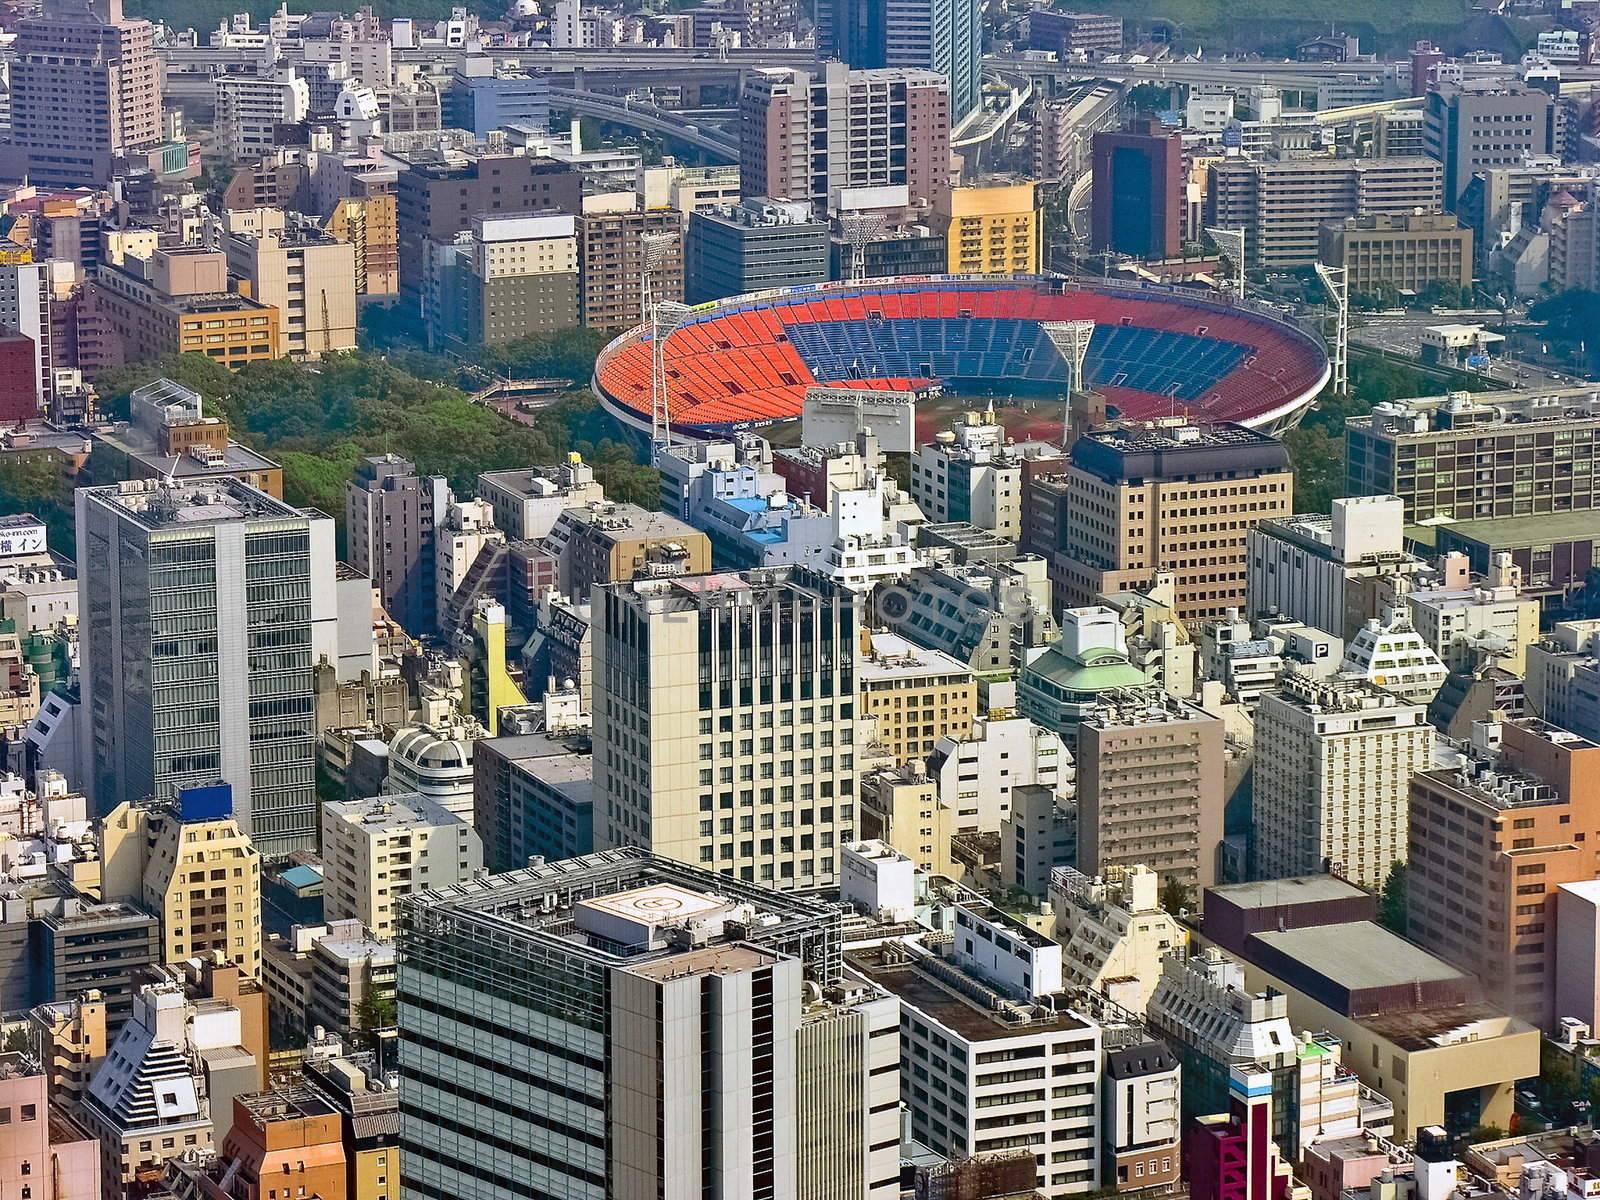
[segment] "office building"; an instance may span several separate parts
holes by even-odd
[[[1371,215],[1322,224],[1318,260],[1326,265],[1347,270],[1347,285],[1353,297],[1422,291],[1438,283],[1461,289],[1471,287],[1474,263],[1472,233],[1449,214],[1415,213],[1400,215]]]
[[[826,0],[817,7],[817,44],[820,58],[832,59],[857,70],[888,68],[921,68],[948,79],[950,125],[957,126],[979,106],[981,87],[982,5],[973,0],[937,0],[931,5],[920,5],[909,0]]]
[[[1027,14],[1029,49],[1054,52],[1060,62],[1098,59],[1108,54],[1119,54],[1123,47],[1123,26],[1121,17],[1097,13],[1058,11],[1043,7],[1035,7]]]
[[[1061,582],[1055,599],[1066,608],[1093,604],[1098,595],[1146,585],[1158,568],[1173,574],[1177,616],[1186,623],[1220,616],[1246,603],[1247,537],[1258,522],[1292,512],[1292,475],[1282,442],[1235,425],[1194,426],[1181,424],[1123,425],[1089,432],[1073,444],[1067,476],[1065,547],[1053,557]]]
[[[358,178],[356,185],[361,194],[339,198],[326,222],[325,229],[331,236],[351,244],[355,252],[355,280],[357,296],[389,296],[397,293],[399,286],[399,240],[396,203],[392,182],[382,185],[386,190],[380,191],[377,184],[362,184]]]
[[[366,457],[357,467],[354,479],[346,486],[345,521],[348,562],[372,582],[386,611],[414,637],[432,632],[436,622],[434,575],[434,532],[448,505],[449,489],[443,477],[419,477],[414,463],[391,454]]]
[[[967,735],[977,714],[977,680],[969,668],[949,655],[917,646],[891,633],[862,633],[867,642],[859,670],[860,716],[877,720],[876,736],[897,766],[923,763],[945,735],[960,740]]]
[[[162,140],[162,69],[154,48],[154,28],[149,20],[125,18],[120,0],[103,0],[81,5],[59,0],[17,24],[10,82],[11,138],[25,158],[26,179],[42,188],[102,187],[110,182],[117,159],[129,152],[153,146]]]
[[[451,73],[449,84],[441,92],[442,118],[447,128],[469,130],[478,140],[486,140],[490,134],[513,125],[532,130],[543,130],[549,127],[550,81],[544,74],[531,75],[519,70],[498,70],[494,59],[486,56],[469,56],[462,59]]]
[[[1153,123],[1127,131],[1094,133],[1092,143],[1091,248],[1153,260],[1172,258],[1181,252],[1184,195],[1182,142],[1177,133]]]
[[[623,331],[643,321],[645,250],[647,240],[657,241],[666,248],[660,262],[650,270],[651,295],[655,301],[683,301],[684,263],[680,213],[669,210],[648,211],[586,212],[576,219],[580,270],[579,317],[585,328]]]
[[[1446,210],[1454,211],[1472,178],[1480,170],[1523,164],[1528,158],[1558,154],[1556,102],[1549,93],[1521,81],[1498,79],[1443,80],[1427,92],[1425,102],[1424,149],[1443,166],[1443,197]]]
[[[644,577],[705,573],[712,568],[712,545],[704,532],[670,514],[602,500],[564,509],[545,538],[544,551],[556,560],[559,587],[563,594],[588,599],[595,584],[618,583]]]
[[[1431,765],[1434,738],[1424,704],[1407,702],[1365,681],[1336,677],[1322,680],[1297,672],[1287,672],[1278,690],[1263,696],[1256,710],[1253,809],[1255,824],[1255,876],[1267,880],[1330,871],[1365,887],[1381,890],[1392,868],[1407,857],[1407,798],[1412,774]]]
[[[422,795],[388,795],[361,800],[327,802],[322,806],[321,843],[324,877],[323,913],[326,921],[355,920],[382,939],[393,939],[396,931],[396,906],[400,898],[413,892],[446,887],[473,878],[483,867],[482,840],[468,822]]]
[[[500,343],[535,333],[571,328],[579,322],[579,259],[576,217],[560,213],[475,216],[468,235],[460,235],[453,246],[440,251],[440,302],[430,326],[435,341],[475,346]]]
[[[399,1093],[396,1077],[381,1070],[376,1055],[346,1051],[343,1044],[333,1039],[310,1043],[302,1067],[303,1076],[338,1112],[347,1173],[345,1192],[348,1200],[398,1200],[401,1189],[399,1166]]]
[[[864,837],[880,841],[929,874],[958,877],[960,872],[951,855],[951,837],[955,831],[952,807],[941,800],[937,782],[919,765],[880,769],[863,776],[861,783],[861,831]]]
[[[320,1197],[324,1200],[357,1200],[347,1192],[347,1167],[339,1113],[320,1091],[302,1082],[233,1098],[231,1125],[214,1159],[181,1170],[183,1176],[193,1171],[200,1200],[228,1200],[241,1192],[253,1196],[273,1192]]]
[[[1570,730],[1594,741],[1600,741],[1600,619],[1555,622],[1548,636],[1527,648],[1525,686],[1529,712],[1553,725]]]
[[[933,217],[934,225],[944,234],[949,274],[1036,274],[1040,268],[1041,243],[1034,181],[992,182],[983,185],[951,187],[945,191]]]
[[[260,855],[233,813],[228,785],[182,787],[174,802],[153,808],[124,801],[104,817],[101,827],[102,894],[107,901],[140,904],[160,919],[160,963],[221,956],[254,977],[260,973],[261,908]]]
[[[1405,595],[1413,628],[1451,672],[1471,672],[1484,657],[1517,676],[1525,675],[1527,648],[1538,640],[1541,610],[1540,599],[1522,590],[1520,570],[1513,565],[1508,554],[1497,557],[1488,576],[1478,581],[1447,581],[1441,586],[1408,590]],[[1458,575],[1467,576],[1463,563]]]
[[[847,954],[849,969],[899,999],[901,1026],[900,1057],[912,1138],[948,1160],[1021,1146],[1034,1152],[1038,1193],[1052,1200],[1094,1192],[1102,1181],[1100,1076],[1105,1052],[1101,1025],[1073,1010],[1062,990],[1060,945],[975,897],[954,904],[954,944],[948,957],[892,942]],[[1036,1068],[1008,1065],[1037,1058],[1049,1064],[1049,1086],[1022,1086]],[[1031,1072],[1019,1079],[1012,1070]]]
[[[868,279],[907,275],[940,274],[947,270],[947,248],[944,234],[929,225],[919,223],[887,229],[879,236],[871,237],[859,245],[840,235],[837,220],[829,249],[829,279],[846,280],[857,276]]]
[[[108,1029],[114,1032],[133,1010],[133,1000],[150,967],[162,961],[160,921],[142,906],[121,902],[99,903],[70,899],[38,915],[27,935],[32,939],[29,978],[34,991],[28,999],[41,1004],[62,1001],[97,990],[105,1003]]]
[[[1181,1069],[1175,1054],[1165,1044],[1144,1034],[1136,1025],[1117,1030],[1116,1044],[1108,1044],[1102,1082],[1106,1123],[1102,1151],[1102,1178],[1120,1194],[1145,1192],[1157,1195],[1177,1186],[1181,1175]]]
[[[1591,388],[1569,388],[1537,392],[1511,391],[1420,397],[1378,404],[1370,414],[1346,419],[1347,487],[1351,495],[1398,495],[1405,503],[1405,520],[1414,524],[1440,517],[1462,522],[1593,509],[1600,489],[1594,469],[1600,428],[1600,400]]]
[[[992,409],[985,413],[967,412],[954,420],[950,429],[936,434],[933,441],[919,446],[911,455],[910,495],[928,520],[935,523],[966,522],[981,530],[989,530],[1012,542],[1020,539],[1022,528],[1022,485],[1024,476],[1058,465],[1060,456],[1054,447],[1036,443],[1019,446],[1007,440],[1005,428],[995,420]]]
[[[1218,859],[1223,829],[1225,751],[1223,721],[1187,702],[1147,688],[1109,693],[1078,727],[1077,753],[1078,869],[1087,875],[1101,874],[1113,867],[1149,866],[1167,884],[1181,885],[1195,901],[1218,877]]]
[[[936,781],[941,802],[953,810],[954,828],[962,832],[997,833],[1010,815],[1013,791],[1019,786],[1040,785],[1060,794],[1066,791],[1073,757],[1057,732],[1039,726],[1026,718],[1000,714],[974,718],[969,732],[961,736],[947,735],[939,739],[927,761],[927,774]]]
[[[263,979],[271,1000],[275,1028],[309,1035],[319,1026],[342,1038],[370,1037],[373,1015],[394,999],[398,965],[393,941],[378,938],[357,920],[336,920],[322,925],[295,924],[286,935],[273,933],[267,940],[263,960]]]
[[[390,738],[387,757],[388,768],[387,791],[398,794],[419,793],[465,819],[471,814],[473,799],[473,769],[475,745],[490,733],[476,718],[448,711],[441,719],[400,726]]]
[[[309,226],[254,233],[228,233],[223,239],[229,273],[242,293],[277,310],[279,315],[277,355],[302,360],[319,358],[326,353],[356,349],[356,247]]]
[[[1412,626],[1406,612],[1391,606],[1382,617],[1369,619],[1349,642],[1340,669],[1342,675],[1360,677],[1407,702],[1428,705],[1439,692],[1448,673],[1444,664]]]
[[[692,1196],[893,1200],[899,1189],[898,1006],[890,996],[842,980],[839,909],[636,851],[609,851],[407,899],[400,940],[407,967],[399,982],[400,1066],[408,1086],[401,1115],[402,1196],[409,1200],[438,1195],[475,1200],[534,1185],[551,1194],[614,1190],[686,1200]],[[496,1098],[539,1077],[547,1056],[575,1065],[558,1094],[537,1086],[504,1115]]]
[[[8,368],[3,376],[7,381],[7,401],[10,411],[20,420],[33,419],[48,406],[54,394],[54,367],[51,268],[47,262],[0,263],[0,327],[7,329],[6,348]],[[28,355],[30,369],[19,372],[24,351]],[[27,338],[26,347],[20,342],[18,338]],[[63,363],[72,361],[63,353]],[[26,385],[31,375],[32,387]]]
[[[826,886],[837,877],[837,849],[856,835],[856,693],[861,657],[855,598],[804,568],[771,569],[615,584],[595,589],[594,702],[593,734],[596,835],[610,846],[634,845],[751,881],[782,888]],[[709,662],[709,678],[702,678],[701,661]]]
[[[1487,996],[1511,1012],[1546,1029],[1560,1013],[1554,1012],[1559,886],[1595,878],[1600,801],[1595,772],[1600,763],[1600,746],[1541,721],[1503,722],[1498,761],[1464,761],[1457,766],[1419,773],[1412,782],[1410,813],[1410,863],[1407,892],[1408,937],[1482,979]]]
[[[851,70],[842,63],[822,63],[815,74],[791,69],[752,70],[741,95],[741,195],[809,203],[818,212],[839,206],[845,189],[904,187],[907,215],[933,213],[948,185],[951,117],[950,100],[944,77],[928,71],[905,69]],[[812,142],[821,139],[827,152],[819,157],[811,149]]]
[[[484,864],[492,873],[520,869],[535,859],[554,862],[591,853],[595,848],[595,817],[591,745],[587,729],[569,728],[551,723],[545,733],[512,735],[483,739],[475,747],[473,768],[474,794],[472,825],[483,840]]]
[[[272,156],[277,148],[280,128],[305,122],[311,111],[310,83],[292,65],[260,64],[265,70],[223,74],[216,77],[214,85],[215,125],[227,153],[233,161],[252,161]]]
[[[565,462],[553,466],[526,468],[482,473],[477,477],[477,496],[492,505],[494,524],[512,541],[538,541],[548,535],[563,511],[604,500],[604,489],[594,478],[594,471],[577,454],[571,454]]]
[[[0,1137],[0,1186],[6,1195],[38,1200],[100,1200],[100,1147],[50,1091],[48,1076],[31,1056],[21,1053],[0,1054],[0,1111],[6,1118]]]
[[[1209,167],[1204,219],[1206,226],[1245,230],[1246,258],[1250,268],[1281,269],[1309,265],[1318,259],[1322,225],[1355,217],[1440,212],[1444,172],[1441,162],[1429,157],[1381,158],[1285,157],[1270,158],[1224,158]]]
[[[688,214],[684,248],[685,300],[692,305],[751,292],[825,282],[830,278],[829,223],[812,215],[809,205],[753,198],[734,205],[702,209]]]
[[[1059,868],[1069,866],[1076,858],[1076,810],[1070,800],[1059,795],[1052,786],[1022,785],[1012,788],[1010,810],[1000,826],[1000,878],[1006,887],[1040,900],[1047,895],[1052,873]]]
[[[90,792],[100,813],[128,800],[175,798],[178,788],[224,780],[232,787],[233,812],[258,851],[268,855],[314,844],[316,834],[314,663],[337,643],[332,519],[295,508],[241,483],[223,480],[195,487],[155,480],[78,491],[76,512],[82,640],[81,694],[92,728],[88,746]],[[168,607],[178,588],[184,589],[184,607]]]

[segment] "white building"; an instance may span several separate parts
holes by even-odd
[[[1289,878],[1337,869],[1344,877],[1367,888],[1381,888],[1394,864],[1407,858],[1409,782],[1413,774],[1430,766],[1434,737],[1424,702],[1409,702],[1363,680],[1341,677],[1323,681],[1292,671],[1284,676],[1280,690],[1263,696],[1256,712],[1254,785],[1257,873],[1263,879]]]
[[[934,441],[916,448],[911,455],[910,489],[912,497],[930,522],[965,521],[1018,542],[1022,531],[1022,478],[1024,458],[1053,457],[1060,451],[1041,444],[1019,445],[1007,441],[1005,428],[995,420],[992,409],[985,413],[968,412],[953,422],[951,429],[937,434]]]
[[[1547,637],[1529,647],[1526,654],[1526,694],[1530,714],[1593,740],[1600,739],[1600,619],[1558,622]]]
[[[1045,729],[1024,717],[974,719],[972,731],[962,739],[947,735],[939,739],[929,760],[928,773],[937,782],[941,801],[953,809],[957,831],[999,832],[1011,809],[1012,788],[1028,783],[1060,790],[1070,781],[1072,757],[1058,733]]]
[[[477,497],[492,507],[492,523],[510,540],[540,540],[549,534],[563,511],[605,501],[604,488],[594,478],[593,469],[573,453],[566,462],[553,467],[537,467],[482,473],[477,478]]]
[[[286,66],[264,75],[255,74],[219,75],[215,83],[216,126],[230,156],[237,162],[246,163],[271,155],[277,146],[277,126],[303,122],[309,114],[310,94],[308,82],[297,75],[293,67]]]
[[[847,844],[841,854],[840,899],[887,921],[897,923],[911,920],[915,915],[917,866],[912,860],[882,840],[870,840]]]
[[[487,546],[505,543],[507,535],[495,525],[495,508],[485,499],[451,502],[445,518],[434,534],[435,561],[434,568],[436,610],[442,617],[451,610],[451,600],[463,583],[476,560]]]
[[[482,840],[469,823],[434,800],[419,794],[392,794],[369,799],[324,803],[322,817],[322,854],[324,866],[324,918],[329,921],[355,919],[382,939],[395,937],[397,899],[416,891],[449,886],[472,878],[483,866]]]
[[[1495,657],[1495,665],[1520,676],[1525,674],[1527,647],[1538,639],[1541,605],[1538,596],[1522,592],[1521,569],[1512,564],[1509,554],[1498,554],[1487,578],[1477,584],[1423,588],[1405,592],[1413,627],[1451,671],[1468,671],[1476,666],[1479,653]]]
[[[52,288],[50,278],[50,263],[0,263],[0,327],[20,332],[32,341],[36,376],[35,392],[43,409],[54,393],[54,373],[52,369],[51,316]]]
[[[1230,610],[1226,617],[1207,621],[1202,627],[1200,642],[1201,663],[1205,678],[1219,682],[1227,694],[1248,709],[1253,709],[1261,696],[1274,688],[1284,668],[1284,660],[1280,646],[1267,639],[1256,636],[1249,622],[1241,618],[1238,610]]]
[[[489,736],[488,730],[471,717],[455,717],[439,723],[401,726],[390,740],[388,750],[389,773],[384,787],[388,794],[403,796],[418,794],[465,820],[470,820],[474,805],[473,754],[475,742]]]
[[[1370,618],[1358,631],[1347,647],[1340,673],[1357,675],[1407,701],[1427,705],[1441,689],[1448,672],[1440,658],[1415,630],[1400,610],[1390,607],[1381,618]]]

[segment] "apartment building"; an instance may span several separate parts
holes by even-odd
[[[1031,181],[990,182],[980,186],[962,186],[947,188],[934,212],[934,226],[944,232],[948,272],[954,274],[1034,274],[1039,271],[1041,247],[1035,182]]]
[[[1370,414],[1346,419],[1347,487],[1351,495],[1398,495],[1405,503],[1406,520],[1415,523],[1437,518],[1468,521],[1594,509],[1600,496],[1600,474],[1594,470],[1600,444],[1600,397],[1592,387],[1529,391],[1456,393],[1391,401],[1377,405]]]
[[[570,328],[579,322],[579,242],[574,216],[560,213],[475,216],[469,232],[439,254],[442,282],[436,320],[431,326],[435,340],[474,346],[504,342],[536,332]]]
[[[535,858],[558,861],[591,853],[595,848],[594,767],[587,729],[569,731],[552,723],[544,733],[510,735],[480,740],[475,748],[473,776],[474,798],[471,824],[483,840],[485,865],[493,872],[519,869]]]
[[[390,183],[380,192],[375,185],[368,185],[360,195],[339,198],[324,227],[329,235],[350,244],[354,249],[354,265],[355,289],[358,296],[387,296],[397,294],[399,286],[399,243],[397,202]]]
[[[1407,896],[1408,936],[1460,968],[1477,974],[1492,1001],[1535,1025],[1549,1029],[1554,1018],[1556,897],[1560,885],[1594,879],[1600,822],[1600,745],[1544,722],[1532,719],[1502,723],[1498,759],[1465,758],[1452,767],[1417,773],[1410,791],[1410,846]]]
[[[866,838],[879,840],[930,874],[957,877],[960,872],[951,855],[951,837],[955,831],[952,808],[941,800],[937,782],[918,764],[913,765],[875,770],[861,778],[861,835]]]
[[[843,63],[822,63],[816,73],[790,69],[761,69],[750,72],[741,96],[741,195],[810,203],[816,212],[837,206],[843,189],[904,186],[907,214],[927,215],[937,208],[948,185],[952,109],[946,78],[931,71],[899,68],[851,70]],[[813,153],[812,142],[821,139],[826,153]]]
[[[80,329],[80,355],[84,369],[100,369],[185,353],[203,354],[231,369],[276,357],[281,343],[281,315],[278,308],[230,290],[226,258],[222,253],[195,249],[154,250],[146,259],[128,254],[121,265],[102,264],[93,277],[86,296],[85,329]]]
[[[230,275],[235,278],[240,292],[275,309],[279,314],[277,356],[311,360],[330,352],[353,350],[356,346],[356,246],[310,227],[285,227],[275,231],[227,234],[222,240]]]
[[[1030,49],[1054,52],[1062,62],[1084,59],[1095,59],[1120,52],[1123,47],[1123,23],[1121,17],[1108,14],[1071,11],[1064,12],[1041,7],[1028,12],[1028,36]]]
[[[346,486],[345,509],[348,562],[372,582],[386,611],[415,637],[432,632],[436,621],[436,596],[434,584],[434,533],[449,504],[449,487],[442,476],[420,477],[413,462],[392,454],[366,457],[357,467],[354,477]]]
[[[1254,778],[1255,876],[1264,879],[1286,878],[1329,871],[1372,890],[1381,890],[1395,864],[1405,861],[1408,849],[1408,792],[1412,775],[1431,765],[1434,737],[1424,704],[1407,702],[1362,680],[1287,672],[1276,691],[1265,694],[1256,709],[1256,762]]]
[[[483,868],[482,840],[467,821],[426,797],[414,793],[326,803],[322,807],[321,842],[324,871],[324,916],[327,921],[356,920],[381,938],[393,940],[396,930],[396,907],[400,898],[413,892],[445,887],[470,879]]]
[[[1528,711],[1554,725],[1571,730],[1591,740],[1600,741],[1600,619],[1556,622],[1547,636],[1527,649],[1525,683]]]
[[[1055,934],[1064,948],[1063,975],[1069,986],[1087,987],[1131,1012],[1144,1014],[1160,980],[1165,957],[1182,952],[1189,942],[1186,929],[1159,904],[1160,881],[1156,873],[1146,866],[1112,867],[1093,877],[1064,866],[1051,874],[1048,896],[1055,916]]]
[[[973,718],[971,731],[961,736],[947,735],[939,739],[927,761],[927,773],[936,780],[941,801],[953,810],[954,827],[961,832],[997,833],[1010,815],[1013,790],[1022,785],[1038,785],[1060,794],[1069,780],[1072,756],[1059,734],[1022,717],[999,714]]]
[[[227,153],[236,162],[249,161],[271,156],[277,148],[280,127],[294,125],[306,120],[311,110],[310,84],[291,66],[269,67],[263,72],[219,74],[214,83],[215,123]]]
[[[1375,295],[1385,288],[1418,293],[1437,283],[1465,289],[1471,286],[1474,264],[1472,230],[1462,227],[1452,214],[1412,213],[1401,215],[1377,214],[1350,217],[1338,222],[1325,222],[1321,228],[1318,262],[1347,271],[1346,281],[1352,296]]]
[[[566,508],[556,520],[544,540],[544,550],[557,560],[559,586],[564,594],[586,599],[596,584],[625,582],[640,577],[671,574],[699,574],[712,570],[712,545],[704,532],[670,514],[645,509],[639,506],[599,500]]]
[[[1059,466],[1062,458],[1056,448],[1041,443],[1013,444],[991,410],[983,413],[967,412],[953,420],[950,429],[938,432],[932,442],[923,444],[911,453],[910,495],[930,522],[965,522],[982,530],[991,531],[1013,543],[1021,539],[1023,516],[1023,479]]]
[[[825,0],[816,9],[818,58],[836,60],[855,68],[907,68],[928,70],[948,79],[950,126],[958,126],[979,104],[982,87],[982,6],[974,0],[935,0],[927,4],[912,0],[886,0],[869,9],[856,0]]]
[[[1445,167],[1435,158],[1344,158],[1302,156],[1274,158],[1224,158],[1209,167],[1204,222],[1209,226],[1245,230],[1246,257],[1251,268],[1280,269],[1309,265],[1317,260],[1323,223],[1372,216],[1440,212]]]
[[[1444,586],[1408,590],[1405,595],[1414,629],[1452,672],[1471,672],[1482,659],[1491,659],[1499,666],[1519,677],[1525,675],[1527,648],[1538,640],[1542,605],[1537,595],[1522,590],[1520,569],[1512,565],[1509,555],[1497,555],[1488,576],[1478,581],[1447,582]]]
[[[408,1081],[400,1132],[409,1189],[474,1200],[522,1187],[533,1169],[551,1192],[615,1188],[684,1200],[704,1194],[784,1200],[893,1200],[899,1192],[899,1006],[891,996],[843,977],[838,908],[753,886],[728,876],[630,850],[613,851],[476,881],[450,892],[411,896],[403,909],[400,946],[406,962],[399,993],[401,1071]],[[579,1067],[557,1094],[537,1086],[506,1113],[497,1099],[529,1077],[528,1048]]]
[[[1260,521],[1292,513],[1293,478],[1282,442],[1236,425],[1197,426],[1180,423],[1124,424],[1087,433],[1071,447],[1065,508],[1066,545],[1052,557],[1062,585],[1055,598],[1065,607],[1090,606],[1100,594],[1142,587],[1161,569],[1172,573],[1176,589],[1175,613],[1188,624],[1224,615],[1246,603],[1247,537]]]
[[[1218,859],[1223,827],[1225,749],[1223,721],[1190,703],[1149,688],[1109,692],[1077,730],[1078,869],[1087,874],[1102,874],[1112,867],[1149,866],[1163,881],[1184,886],[1194,900],[1218,878]]]
[[[946,654],[922,648],[892,634],[864,632],[859,681],[861,717],[876,719],[876,736],[896,765],[904,766],[923,763],[943,737],[965,738],[977,713],[977,681],[969,667]]]
[[[585,212],[576,219],[580,269],[579,319],[586,328],[621,331],[642,323],[647,242],[659,246],[660,262],[649,270],[652,299],[682,302],[684,285],[684,264],[680,214],[671,210],[637,210],[617,212]]]

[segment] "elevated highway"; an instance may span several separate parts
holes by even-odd
[[[692,119],[686,114],[669,110],[641,101],[566,88],[551,88],[550,99],[552,109],[564,110],[655,134],[665,139],[699,150],[715,163],[737,163],[739,158],[739,136]]]

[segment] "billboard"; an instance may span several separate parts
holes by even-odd
[[[806,392],[802,412],[802,441],[806,446],[825,447],[853,441],[861,430],[870,430],[876,437],[882,450],[894,453],[909,453],[914,447],[916,393],[910,392],[811,386]]]

